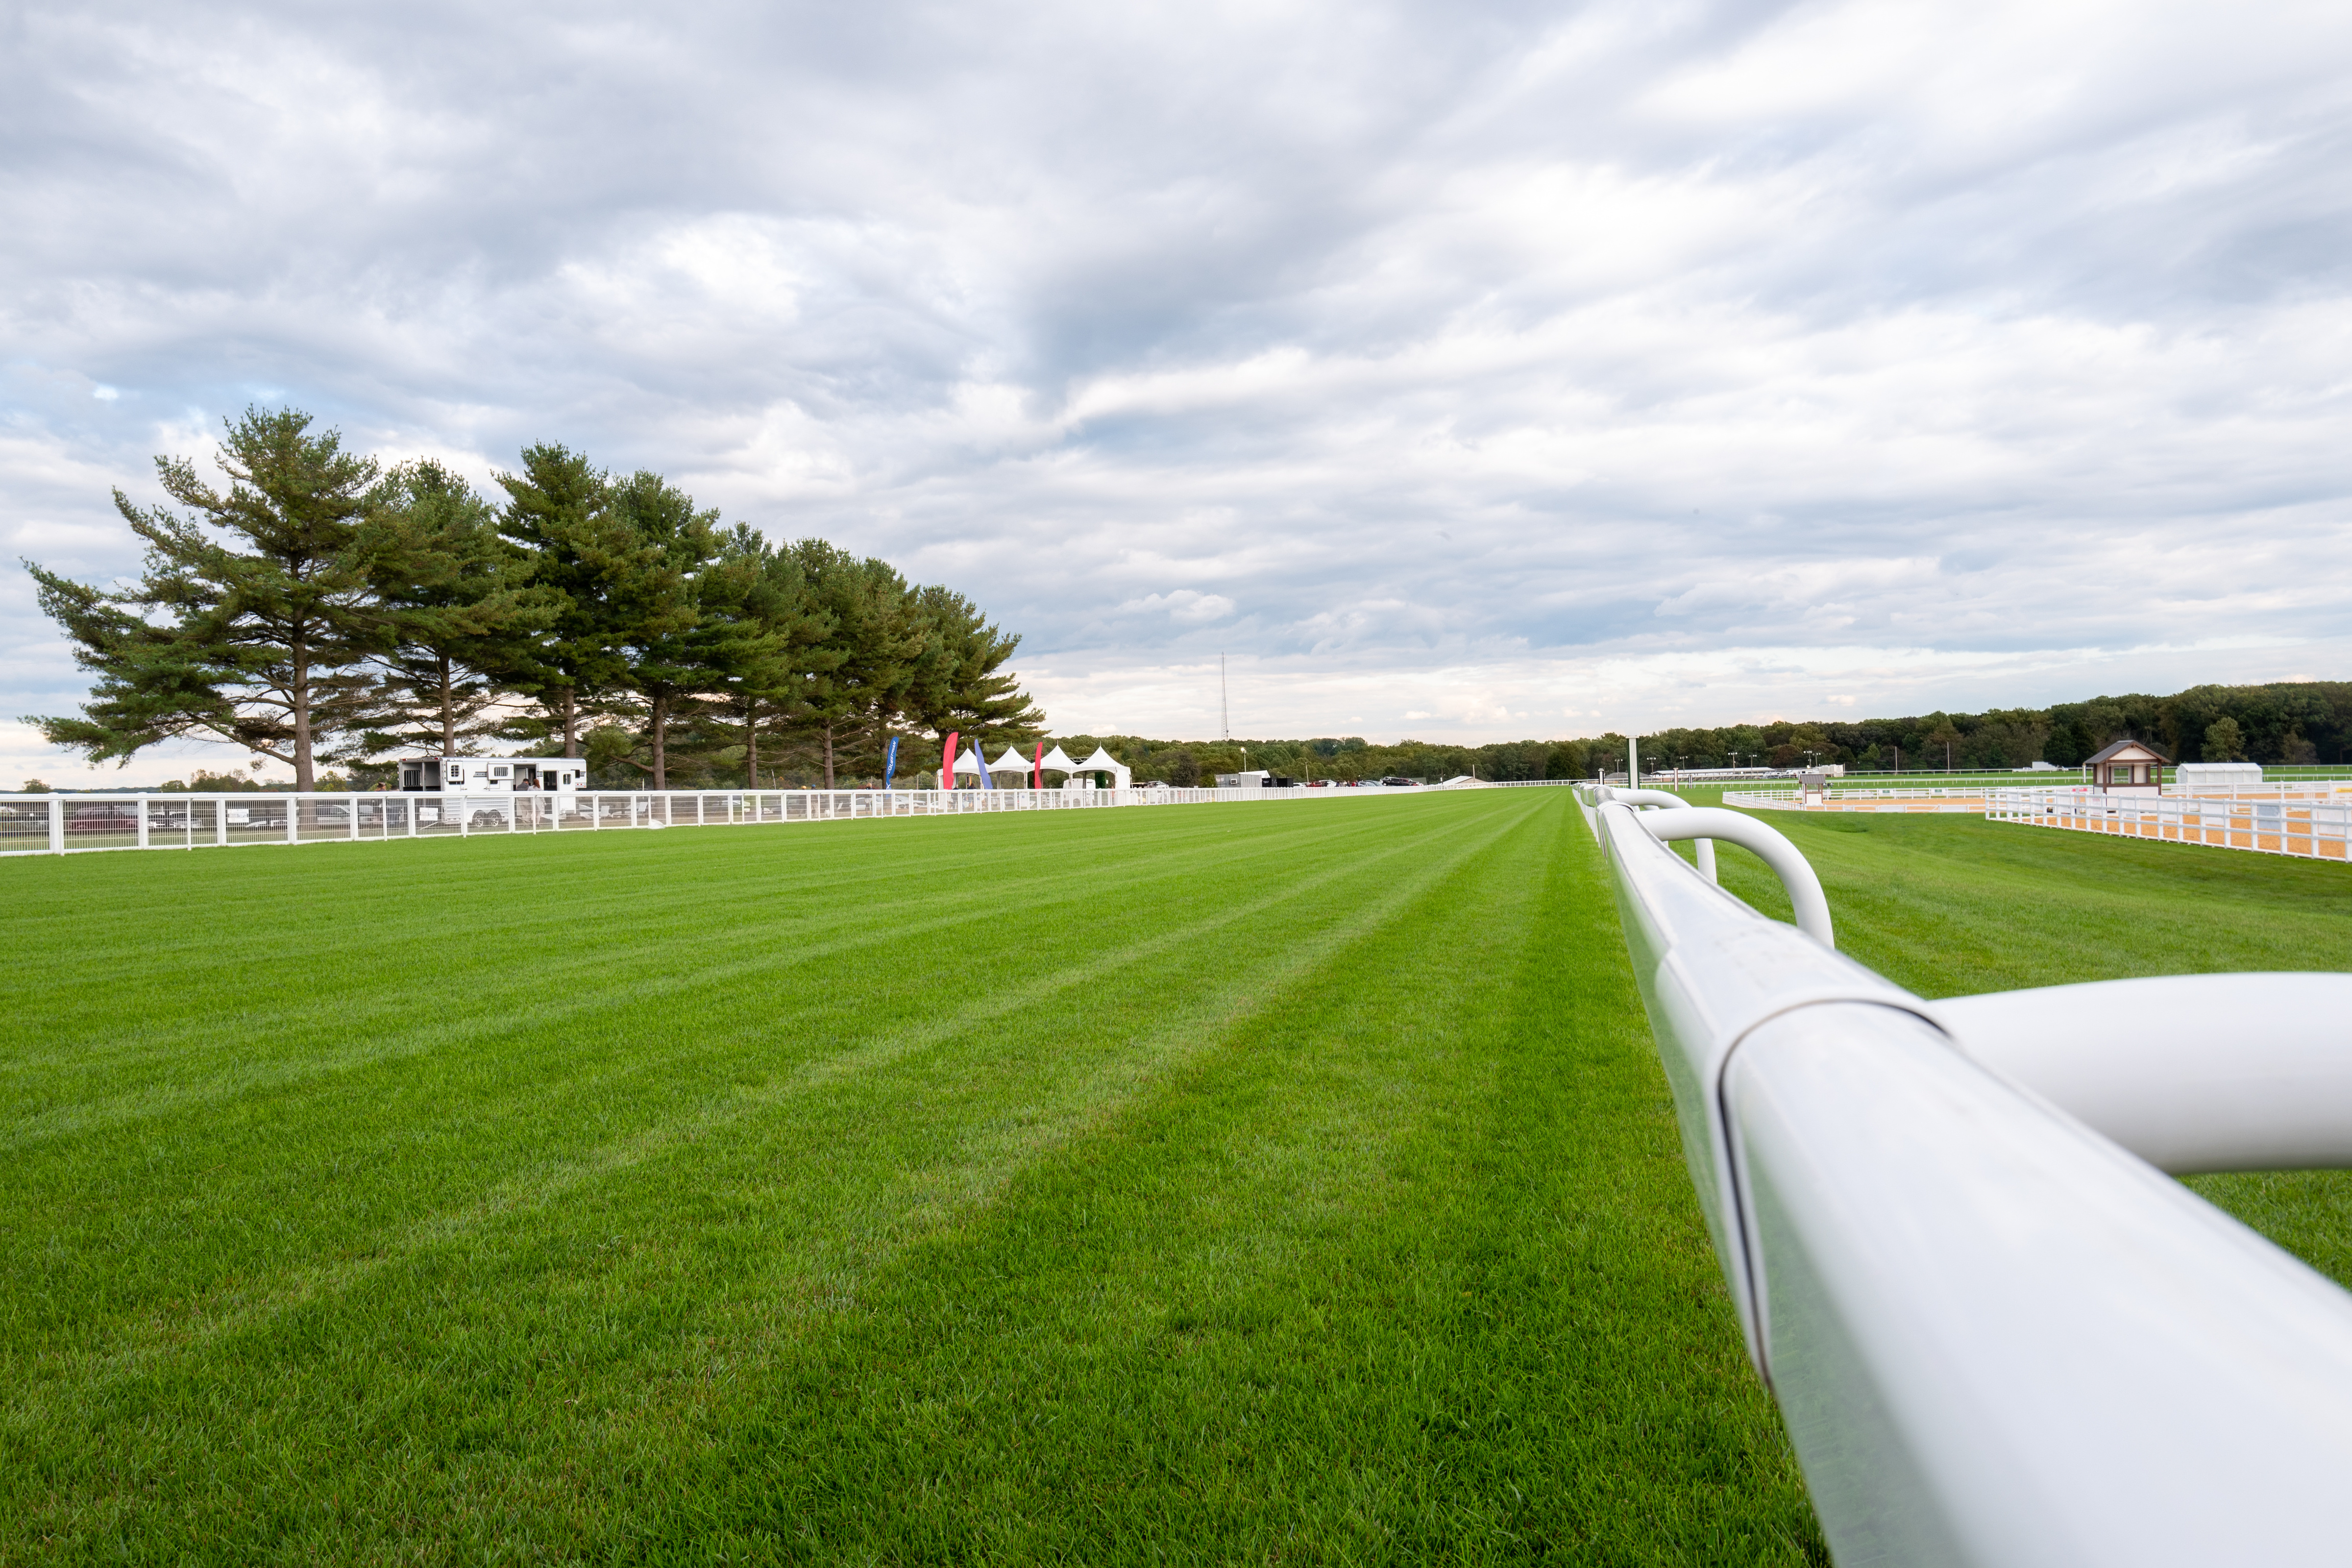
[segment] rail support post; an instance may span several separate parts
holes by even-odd
[[[62,855],[65,851],[64,816],[62,797],[52,795],[47,803],[48,847],[51,853]]]
[[[1688,801],[1670,792],[1645,788],[1603,788],[1604,798],[1625,801],[1639,806],[1654,806],[1670,809],[1697,809]],[[1710,884],[1718,881],[1713,842],[1709,837],[1698,837],[1694,842],[1697,868]]]
[[[1684,839],[1720,839],[1738,844],[1762,858],[1779,878],[1790,898],[1797,927],[1828,946],[1835,945],[1830,912],[1817,875],[1795,846],[1778,831],[1740,813],[1721,808],[1691,807],[1639,814],[1641,822],[1653,837],[1665,843]]]

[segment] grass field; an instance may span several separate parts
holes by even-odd
[[[1228,807],[12,861],[0,1058],[0,1562],[1793,1562],[1823,1560],[1792,1458],[1741,1350],[1690,1193],[1598,858],[1564,790]]]
[[[0,1079],[0,1562],[1823,1562],[1798,1473],[1740,1346],[1693,1202],[1597,855],[1564,790],[1298,804],[13,861]],[[1938,818],[1771,816],[1821,869],[1846,951],[1927,994],[2198,969],[2352,968],[2352,904],[2342,867]],[[2198,1181],[2198,1187],[2340,1279],[2352,1281],[2352,1186],[2335,1173]],[[1727,848],[1726,885],[1785,918],[1769,874]]]

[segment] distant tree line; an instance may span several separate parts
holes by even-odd
[[[95,686],[79,716],[30,718],[50,742],[100,763],[182,736],[212,737],[291,766],[297,790],[316,787],[323,763],[382,783],[387,756],[407,750],[462,754],[492,739],[531,754],[585,758],[597,783],[692,785],[774,781],[786,769],[824,780],[877,775],[892,736],[941,737],[951,729],[996,745],[1034,739],[1044,719],[1004,667],[1018,643],[949,587],[910,584],[883,560],[856,557],[816,538],[776,546],[746,523],[730,526],[656,473],[609,474],[561,445],[530,446],[495,501],[431,458],[382,468],[296,410],[251,410],[228,424],[221,461],[232,482],[215,490],[185,458],[157,458],[163,490],[181,509],[140,507],[117,489],[116,507],[147,545],[142,578],[120,591],[75,582],[28,562],[43,609],[63,627]],[[899,763],[904,775],[937,756],[917,745]]]
[[[2149,741],[2177,761],[2249,760],[2274,764],[2343,763],[2352,756],[2352,682],[2301,682],[2244,687],[2200,686],[2168,697],[2132,695],[2055,706],[1854,721],[1783,721],[1709,729],[1671,729],[1639,737],[1645,769],[1842,763],[1856,771],[2015,770],[2040,760],[2072,768],[2116,739]],[[1127,735],[1085,736],[1064,742],[1071,749],[1104,744],[1142,777],[1183,784],[1255,767],[1298,778],[1369,779],[1397,775],[1435,780],[1468,774],[1493,781],[1584,778],[1623,766],[1627,737],[1612,732],[1595,737],[1507,742],[1465,746],[1407,740],[1392,745],[1371,745],[1361,738],[1185,742]]]
[[[2041,709],[1991,710],[1979,714],[1937,712],[1914,717],[1668,730],[1640,738],[1645,766],[1714,767],[1759,763],[1785,767],[1811,761],[1842,763],[1854,770],[2014,770],[2040,761],[2072,768],[2115,741],[2128,738],[2151,743],[2175,761],[2251,761],[2276,765],[2340,764],[2352,751],[2352,682],[2296,682],[2235,687],[2201,685],[2168,696],[2106,696]],[[1623,755],[1622,738],[1586,743]]]
[[[1157,780],[1182,786],[1212,784],[1215,775],[1260,769],[1297,779],[1371,780],[1393,775],[1436,780],[1471,773],[1492,781],[1586,777],[1580,742],[1521,741],[1467,746],[1407,740],[1393,745],[1372,745],[1360,737],[1192,742],[1108,734],[1066,738],[1061,742],[1074,757],[1101,744],[1130,767],[1139,780]]]

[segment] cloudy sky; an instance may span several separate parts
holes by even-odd
[[[176,3],[0,7],[0,468],[2,714],[70,712],[84,685],[13,558],[108,580],[137,566],[109,489],[155,500],[154,454],[205,455],[226,413],[291,402],[387,458],[434,453],[486,481],[530,440],[562,440],[615,468],[652,468],[777,538],[815,533],[968,592],[1024,640],[1018,666],[1060,730],[1214,735],[1219,653],[1230,656],[1234,732],[1481,739],[2027,702],[2198,682],[2351,675],[2352,8],[2342,5],[1833,5],[1116,4],[337,7]],[[98,783],[14,724],[0,730],[0,769]],[[108,779],[185,772],[163,758]]]

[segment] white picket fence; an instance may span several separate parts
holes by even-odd
[[[2226,974],[2126,980],[1927,1002],[1832,950],[1824,902],[1811,935],[1759,916],[1673,853],[1664,838],[1762,834],[1801,914],[1820,887],[1793,848],[1759,818],[1705,808],[1645,810],[1587,786],[1579,801],[1610,862],[1625,940],[1675,1104],[1687,1163],[1755,1363],[1781,1407],[1834,1559],[1841,1563],[2165,1565],[2342,1562],[2346,1552],[2338,1489],[2352,1468],[2352,1296],[2170,1179],[2187,1172],[2352,1167],[2352,975]]]
[[[738,826],[1135,806],[1285,802],[1383,795],[1380,790],[1164,788],[1116,790],[903,790],[497,793],[144,793],[50,795],[0,794],[0,855],[406,839],[662,827]]]
[[[1987,819],[2071,830],[2336,861],[2352,858],[2352,799],[2305,793],[2299,798],[2286,791],[2242,791],[2210,796],[2171,796],[2081,790],[2009,790],[1990,792],[1983,811]]]
[[[1725,806],[1750,809],[1777,810],[1956,813],[1975,813],[1981,809],[1987,791],[1981,786],[1906,786],[1901,787],[1830,788],[1816,804],[1805,804],[1796,789],[1727,791],[1720,797]]]

